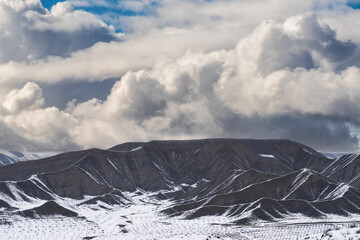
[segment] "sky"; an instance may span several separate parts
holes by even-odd
[[[301,1],[273,0],[72,0],[65,1],[47,0],[0,0],[0,149],[39,152],[46,151],[59,152],[97,147],[107,148],[123,142],[161,139],[230,138],[289,139],[301,142],[321,151],[342,152],[359,151],[360,127],[360,33],[358,26],[360,19],[360,0],[305,0]]]

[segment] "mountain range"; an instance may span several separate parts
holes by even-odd
[[[106,150],[94,149],[64,153],[50,157],[32,161],[23,161],[0,167],[0,215],[6,216],[14,215],[29,218],[36,218],[53,215],[61,215],[69,217],[83,217],[77,206],[131,206],[133,200],[129,194],[148,194],[154,200],[165,200],[171,203],[159,210],[159,214],[186,219],[195,219],[206,216],[222,216],[230,218],[233,225],[251,224],[257,221],[275,221],[293,216],[303,216],[313,218],[325,218],[330,215],[347,216],[360,214],[360,154],[346,154],[334,159],[329,158],[309,147],[297,142],[288,140],[215,139],[202,140],[160,141],[123,143]]]

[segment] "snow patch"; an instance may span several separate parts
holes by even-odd
[[[339,198],[341,197],[349,190],[350,186],[344,183],[341,183],[340,185],[336,187],[333,191],[328,194],[325,199],[330,199]]]
[[[313,155],[313,153],[312,153],[306,149],[304,148],[303,147],[303,151],[305,151],[305,152],[310,154]]]
[[[274,159],[276,158],[272,155],[270,154],[258,154],[262,157],[269,158],[274,158]]]
[[[142,145],[141,146],[134,148],[130,150],[131,152],[139,150],[143,148]]]

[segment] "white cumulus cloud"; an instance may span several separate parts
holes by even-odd
[[[13,90],[6,95],[5,100],[3,104],[4,109],[8,111],[11,114],[17,113],[21,111],[38,109],[44,105],[44,99],[42,96],[42,91],[38,85],[32,82],[29,82],[24,85],[24,87],[18,90]]]
[[[0,63],[4,63],[11,60],[19,62],[39,59],[48,56],[68,56],[73,52],[82,49],[87,48],[100,41],[109,42],[115,40],[119,40],[119,36],[114,31],[113,27],[108,26],[103,22],[91,14],[83,11],[74,11],[71,5],[67,2],[60,2],[53,6],[50,11],[43,8],[39,0],[16,0],[6,1],[2,0],[0,3],[0,44],[1,48],[0,55]]]

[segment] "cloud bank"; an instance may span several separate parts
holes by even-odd
[[[353,9],[340,1],[304,1],[300,4],[280,1],[230,1],[159,1],[153,9],[157,14],[126,16],[119,16],[118,20],[131,31],[121,36],[94,15],[81,10],[74,10],[70,2],[57,3],[49,12],[38,1],[32,0],[3,1],[0,5],[0,12],[6,12],[0,19],[0,62],[0,122],[1,148],[40,151],[58,151],[92,147],[108,147],[124,141],[144,141],[154,139],[178,139],[216,137],[257,138],[287,138],[299,141],[321,150],[344,151],[358,150],[358,136],[352,131],[360,125],[360,89],[359,48],[360,36],[347,31],[346,23],[359,17],[355,15],[359,10]],[[105,100],[95,98],[84,102],[70,100],[64,110],[57,107],[46,107],[40,83],[55,84],[66,81],[101,81],[111,77],[118,78]],[[15,33],[5,34],[6,29],[15,29],[23,36],[24,49],[17,48],[12,56],[8,51],[13,46],[20,46]],[[49,35],[64,34],[69,41],[59,40],[61,44],[49,50],[49,45],[54,43]],[[34,46],[34,35],[46,43]],[[8,49],[3,49],[6,40],[14,42]],[[135,1],[126,1],[135,8],[142,9]],[[73,5],[80,5],[79,1],[72,1]],[[342,20],[334,21],[335,17]]]

